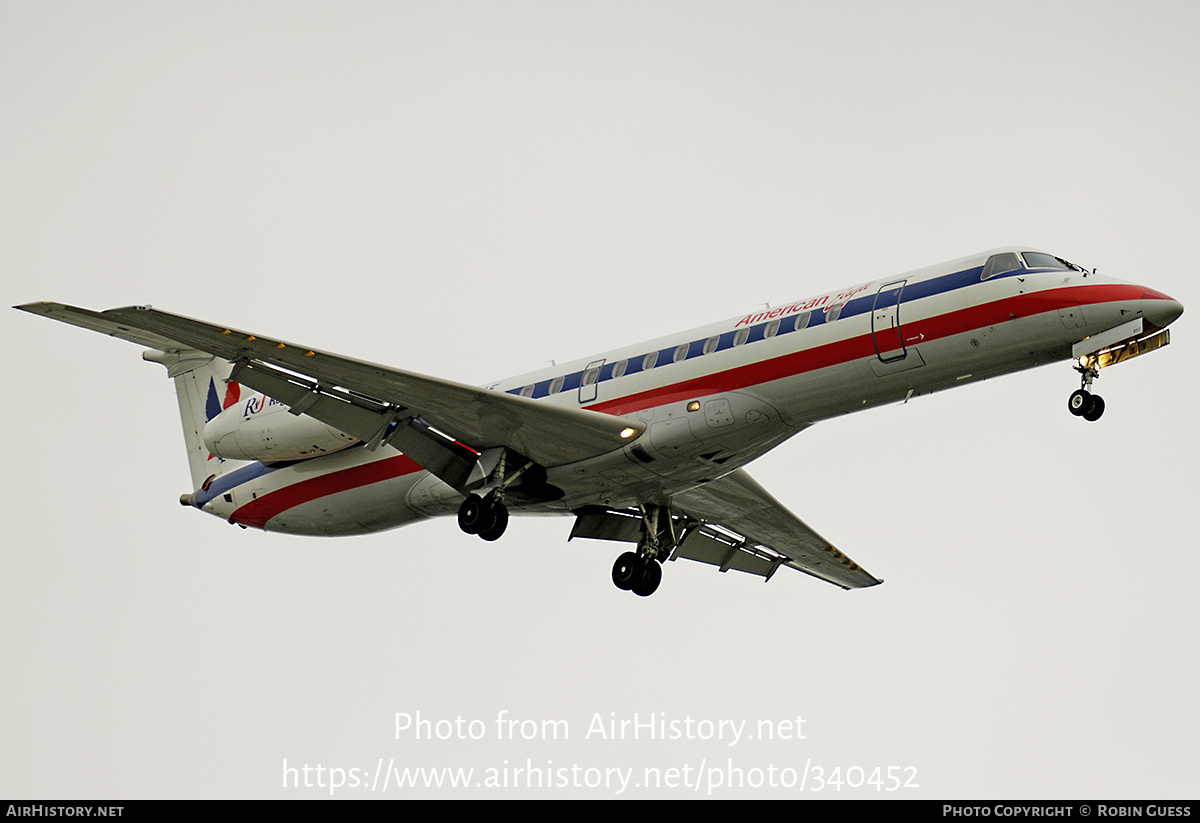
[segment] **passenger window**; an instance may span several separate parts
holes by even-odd
[[[533,393],[534,389],[534,385],[525,385],[520,391],[520,396],[525,397],[531,397]]]
[[[646,355],[643,361],[643,371],[649,370],[655,367],[657,361],[658,353],[656,350]]]
[[[843,307],[843,303],[834,303],[826,309],[826,322],[833,322],[837,320]]]
[[[586,371],[583,375],[581,385],[584,386],[589,386],[596,382],[600,371],[599,366]]]
[[[686,358],[690,344],[685,343],[679,345],[676,349],[673,356],[673,362],[680,362]]]
[[[614,365],[612,373],[613,378],[619,378],[625,374],[628,366],[628,360],[622,360]]]
[[[797,331],[801,330],[807,327],[811,318],[811,312],[806,312],[802,313],[795,318],[795,322],[794,329]]]
[[[549,394],[552,395],[559,393],[561,391],[565,377],[556,377],[551,383],[549,387]]]
[[[733,342],[733,346],[739,346],[744,344],[748,338],[749,332],[749,328],[742,328],[736,332]]]
[[[706,340],[703,349],[704,354],[710,354],[717,349],[719,342],[719,336],[713,336]]]
[[[986,280],[994,276],[1008,272],[1021,269],[1022,265],[1020,260],[1016,253],[1009,252],[992,255],[987,261],[983,269],[981,276],[981,280]]]
[[[766,327],[764,331],[764,338],[771,338],[777,335],[780,325],[780,320],[777,319],[770,322]]]

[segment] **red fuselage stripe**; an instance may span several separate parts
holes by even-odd
[[[325,496],[421,471],[422,467],[406,455],[396,455],[298,482],[259,497],[240,507],[230,516],[229,521],[238,524],[263,528],[270,519],[286,510]]]
[[[675,401],[744,388],[876,355],[874,342],[870,333],[804,350],[588,406],[590,410],[618,414],[626,414]],[[1007,298],[915,321],[904,321],[901,303],[901,325],[906,344],[911,345],[947,337],[968,331],[1060,309],[1072,305],[1093,304],[1140,299],[1145,291],[1144,287],[1124,284],[1113,284],[1054,289]]]
[[[594,411],[624,414],[679,400],[743,388],[876,355],[872,335],[866,334],[657,388],[649,391],[587,406]],[[1141,299],[1147,290],[1140,286],[1113,284],[1053,289],[998,300],[917,321],[901,321],[906,344],[912,345],[1071,306]],[[230,522],[261,528],[272,518],[285,511],[318,498],[424,470],[408,456],[399,455],[305,480],[269,493],[238,508],[229,518]]]

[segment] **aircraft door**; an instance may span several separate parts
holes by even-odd
[[[580,380],[579,397],[579,403],[582,404],[595,401],[597,397],[597,391],[601,369],[605,362],[604,358],[588,364]]]
[[[902,295],[906,280],[901,280],[888,283],[880,287],[876,294],[872,314],[872,335],[879,362],[890,363],[904,359],[907,355],[901,331],[899,314]]]

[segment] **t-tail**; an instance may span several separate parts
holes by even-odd
[[[247,463],[214,456],[204,441],[205,426],[225,409],[238,402],[245,393],[239,384],[228,380],[233,365],[226,361],[195,350],[167,351],[151,349],[143,352],[143,359],[163,365],[175,385],[193,489],[198,490],[207,486],[217,477]]]

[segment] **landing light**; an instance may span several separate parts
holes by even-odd
[[[687,411],[691,412],[699,411],[700,405],[699,401],[691,401],[687,406]]]
[[[630,427],[626,427],[619,433],[620,439],[627,439],[633,436],[636,432],[635,428]]]

